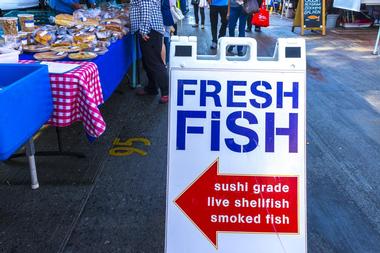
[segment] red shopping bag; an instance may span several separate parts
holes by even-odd
[[[269,12],[266,8],[265,0],[264,0],[258,12],[253,15],[251,23],[256,26],[263,27],[268,27],[269,25]]]

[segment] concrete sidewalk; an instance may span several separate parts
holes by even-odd
[[[63,129],[64,149],[86,153],[87,159],[46,157],[36,157],[41,188],[35,191],[30,190],[27,163],[24,158],[0,164],[0,252],[61,252],[70,253],[105,252],[158,253],[164,251],[167,129],[167,106],[158,104],[158,97],[136,97],[125,81],[120,87],[123,94],[116,93],[101,107],[107,126],[106,133],[94,143],[89,144],[80,123]],[[325,37],[312,33],[306,34],[308,61],[307,93],[308,185],[308,252],[376,253],[380,251],[380,170],[380,57],[371,54],[377,30],[373,29],[365,30],[348,30],[334,29]],[[291,21],[272,15],[271,26],[260,33],[253,32],[246,35],[257,38],[259,56],[267,56],[273,53],[276,39],[280,37],[299,37],[298,33],[291,33]],[[198,50],[200,54],[215,54],[210,48],[211,34],[208,15],[206,13],[206,29],[192,28],[193,19],[190,13],[179,27],[179,34],[199,36]],[[136,144],[148,155],[134,154],[122,157],[108,156],[115,137],[124,140],[135,137],[143,137],[150,140],[151,145]],[[37,150],[55,150],[55,129],[47,129],[37,142]]]

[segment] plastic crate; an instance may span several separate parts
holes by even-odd
[[[40,129],[47,121],[50,117],[53,109],[50,81],[47,66],[36,64],[0,64],[0,160],[6,160]]]
[[[48,24],[50,23],[49,18],[51,16],[55,16],[56,14],[54,11],[50,10],[41,10],[31,9],[29,10],[15,10],[7,12],[4,16],[7,17],[17,17],[18,14],[33,14],[34,16],[36,26],[37,25],[41,25]]]

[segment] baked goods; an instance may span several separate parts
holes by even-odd
[[[66,14],[60,14],[55,17],[55,23],[58,25],[62,26],[71,27],[75,25],[74,17],[72,15]]]
[[[81,33],[74,35],[74,39],[73,37],[75,43],[90,43],[95,41],[96,40],[96,36],[94,34],[86,33]]]
[[[24,32],[33,32],[35,28],[34,25],[34,15],[32,14],[20,14],[16,15],[18,16],[20,22],[21,30]]]
[[[61,46],[59,47],[55,47],[51,48],[52,51],[57,52],[63,52],[72,53],[77,52],[81,50],[81,48],[77,46]]]
[[[33,53],[42,52],[46,52],[50,50],[50,47],[49,46],[41,45],[26,45],[24,46],[23,47],[23,51],[26,52]]]
[[[80,53],[75,53],[69,54],[68,58],[69,57],[72,60],[89,60],[93,59],[97,57],[97,54],[92,52],[78,52]]]
[[[0,26],[3,30],[5,35],[17,36],[18,35],[17,22],[18,19],[13,17],[0,17]]]
[[[91,18],[83,18],[79,21],[77,21],[77,23],[82,25],[89,26],[95,26],[99,25],[99,21],[97,19]]]
[[[79,47],[81,51],[82,50],[85,50],[91,48],[90,44],[86,43],[73,43],[72,46]]]
[[[35,59],[41,61],[51,61],[63,59],[67,56],[67,53],[61,52],[46,52],[42,53],[36,53],[34,56]]]
[[[59,40],[55,42],[51,45],[54,49],[54,47],[59,47],[70,46],[73,44],[71,43],[72,42]]]
[[[34,37],[35,41],[41,44],[46,45],[50,44],[53,40],[54,36],[52,35],[55,35],[51,32],[47,30],[39,29],[41,30],[36,31],[36,34],[35,32]]]

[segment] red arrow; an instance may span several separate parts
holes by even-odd
[[[218,160],[216,160],[175,200],[176,204],[209,240],[217,249],[217,233],[222,232],[247,233],[298,233],[298,178],[294,176],[264,176],[242,175],[222,175],[218,173]]]

